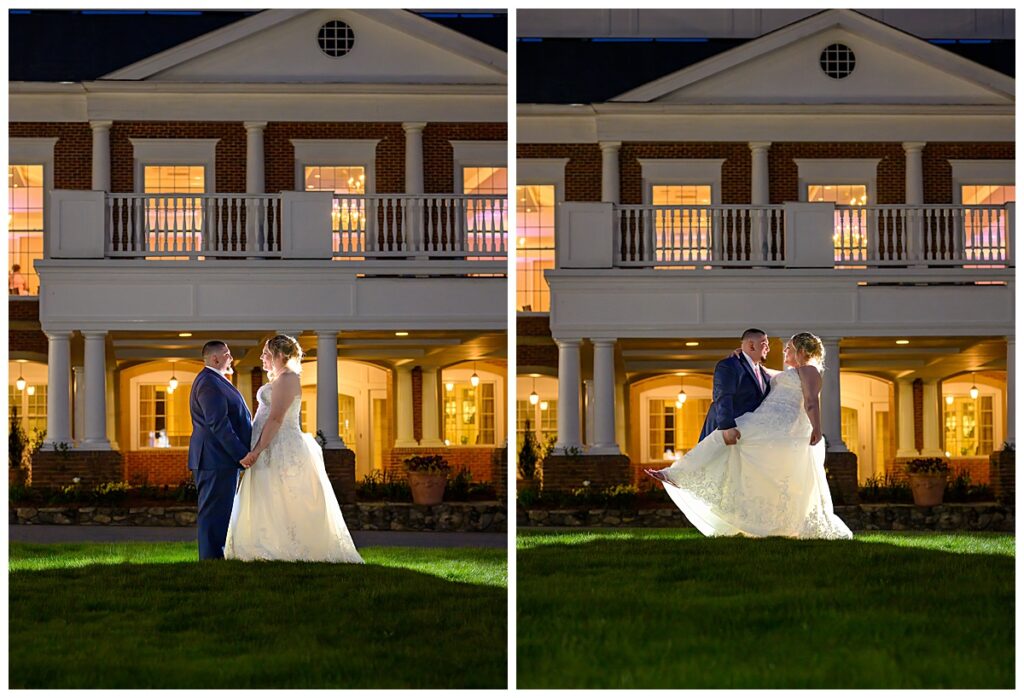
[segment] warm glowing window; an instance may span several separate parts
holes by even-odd
[[[982,395],[975,399],[968,397],[954,396],[952,404],[948,404],[944,399],[944,422],[945,450],[953,457],[986,456],[993,451],[994,433],[993,398],[989,395]]]
[[[550,440],[557,437],[557,379],[549,377],[518,376],[517,381],[517,395],[524,397],[516,401],[517,415],[517,454],[523,443],[523,434],[527,427],[527,421],[538,443],[543,446]],[[536,404],[531,404],[529,395],[534,392],[538,395]]]
[[[859,414],[856,409],[847,407],[841,407],[841,437],[850,452],[859,455],[859,445],[860,441],[859,430]]]
[[[447,445],[462,446],[493,445],[495,441],[495,383],[481,381],[477,387],[468,382],[464,383],[456,382],[451,385],[451,391],[445,384],[444,403],[444,438]]]
[[[494,238],[496,234],[503,238],[507,230],[507,167],[464,167],[462,171],[463,175],[463,195],[481,195],[489,198],[467,201],[466,216],[468,238],[467,243],[469,250],[488,250],[493,248],[495,244]]]
[[[817,184],[808,186],[807,202],[832,202],[836,204],[833,240],[835,246],[835,261],[863,261],[867,259],[868,219],[866,211],[847,207],[862,207],[868,203],[867,186],[862,184]]]
[[[675,400],[653,399],[648,401],[649,412],[647,461],[671,460],[689,451],[697,444],[711,401],[707,399],[689,399],[679,406]]]
[[[47,386],[36,384],[31,386],[31,395],[27,385],[25,390],[18,390],[16,385],[9,385],[9,406],[11,417],[19,421],[26,435],[31,438],[35,431],[45,434],[47,427]]]
[[[339,435],[348,448],[354,449],[356,440],[356,402],[353,396],[345,395],[339,393],[338,397],[339,415]]]
[[[463,167],[463,194],[470,194],[502,196],[507,195],[507,167]]]
[[[1007,221],[1005,210],[1001,208],[1007,203],[1015,201],[1015,185],[961,185],[961,201],[963,205],[980,207],[965,211],[965,255],[968,259],[985,260],[1005,260],[1006,256]]]
[[[712,242],[711,217],[711,185],[653,185],[652,190],[652,204],[658,206],[670,206],[674,208],[656,210],[654,214],[655,236],[655,247],[658,261],[690,261],[710,259]]]
[[[168,196],[147,199],[148,249],[152,251],[193,251],[202,249],[203,204],[199,196]],[[148,194],[203,194],[205,190],[205,169],[202,165],[144,166],[144,192]],[[161,259],[188,259],[188,257],[161,257]]]
[[[39,292],[39,279],[35,269],[35,261],[43,257],[44,214],[44,177],[42,165],[9,165],[9,201],[8,216],[9,238],[9,295],[37,296]]]
[[[550,308],[550,292],[543,275],[546,269],[553,269],[555,265],[555,185],[525,185],[517,187],[517,225],[516,236],[517,282],[517,310],[527,312],[548,312]]]
[[[332,209],[333,248],[335,252],[342,250],[348,251],[362,248],[362,237],[365,233],[366,223],[366,202],[364,196],[366,189],[365,167],[361,166],[340,165],[336,166],[318,165],[304,167],[303,181],[306,191],[329,191],[335,193]]]
[[[175,391],[170,393],[166,384],[139,384],[138,420],[139,448],[184,448],[188,446],[192,426],[189,408],[189,395],[192,383],[180,382]]]

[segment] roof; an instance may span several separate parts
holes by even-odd
[[[9,17],[9,80],[31,82],[78,82],[95,80],[163,52],[256,15],[262,11],[180,10],[136,10],[11,10]],[[506,49],[507,15],[502,11],[476,11],[460,10],[456,12],[416,11],[418,15],[502,51]]]

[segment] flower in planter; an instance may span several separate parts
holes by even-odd
[[[452,469],[443,455],[428,455],[426,456],[413,456],[405,459],[404,463],[408,472],[422,472],[438,474],[446,474]]]
[[[941,474],[948,473],[949,469],[949,465],[943,458],[916,458],[908,461],[906,468],[907,472],[913,474]]]
[[[73,479],[72,477],[72,482],[77,485],[78,484],[80,483],[81,479],[78,477],[74,477]]]

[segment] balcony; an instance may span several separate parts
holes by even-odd
[[[453,266],[467,273],[505,273],[507,253],[507,200],[505,196],[471,195],[406,195],[402,194],[336,195],[329,192],[284,192],[276,194],[110,194],[92,191],[54,191],[50,200],[55,218],[48,235],[47,259],[134,259],[202,262],[235,258],[276,260],[329,259],[365,267],[361,272],[372,273],[375,263],[386,262],[389,270],[404,266],[416,269],[417,274],[430,274],[436,262],[438,271],[451,274]]]

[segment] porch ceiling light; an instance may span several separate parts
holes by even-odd
[[[191,337],[194,335],[190,332],[182,332],[177,335],[181,338],[186,338]]]
[[[954,402],[954,396],[952,395],[946,395],[945,400],[946,404],[951,406]]]
[[[694,347],[699,346],[699,342],[695,341],[690,341],[692,342],[686,342],[685,346],[690,347]]]
[[[28,386],[26,391],[29,396],[33,396],[35,393],[35,386]]]
[[[172,376],[169,381],[168,388],[170,393],[172,393],[177,389],[178,385],[178,381],[175,375],[174,364],[177,363],[172,361]]]
[[[445,384],[445,388],[447,392],[450,392],[454,390],[454,383],[450,382],[446,382]]]
[[[540,403],[540,407],[541,411],[545,411],[549,409],[549,405],[548,401],[541,401]]]
[[[475,387],[479,386],[480,378],[476,372],[476,362],[474,362],[474,371],[470,378],[471,385],[475,388]]]
[[[19,391],[25,390],[26,382],[23,376],[22,364],[23,363],[19,362],[19,377],[16,382],[16,386]]]
[[[972,371],[972,386],[969,391],[971,399],[976,400],[979,395],[979,391],[976,385],[976,382],[974,378],[974,374]]]
[[[533,389],[529,396],[529,401],[531,405],[537,405],[540,400],[539,396],[536,392],[535,387],[535,378],[533,381]]]
[[[402,337],[409,336],[409,332],[405,331],[396,331],[394,336]]]
[[[896,340],[896,344],[899,345],[907,345],[911,342],[910,341],[905,339],[900,339],[902,340]]]

